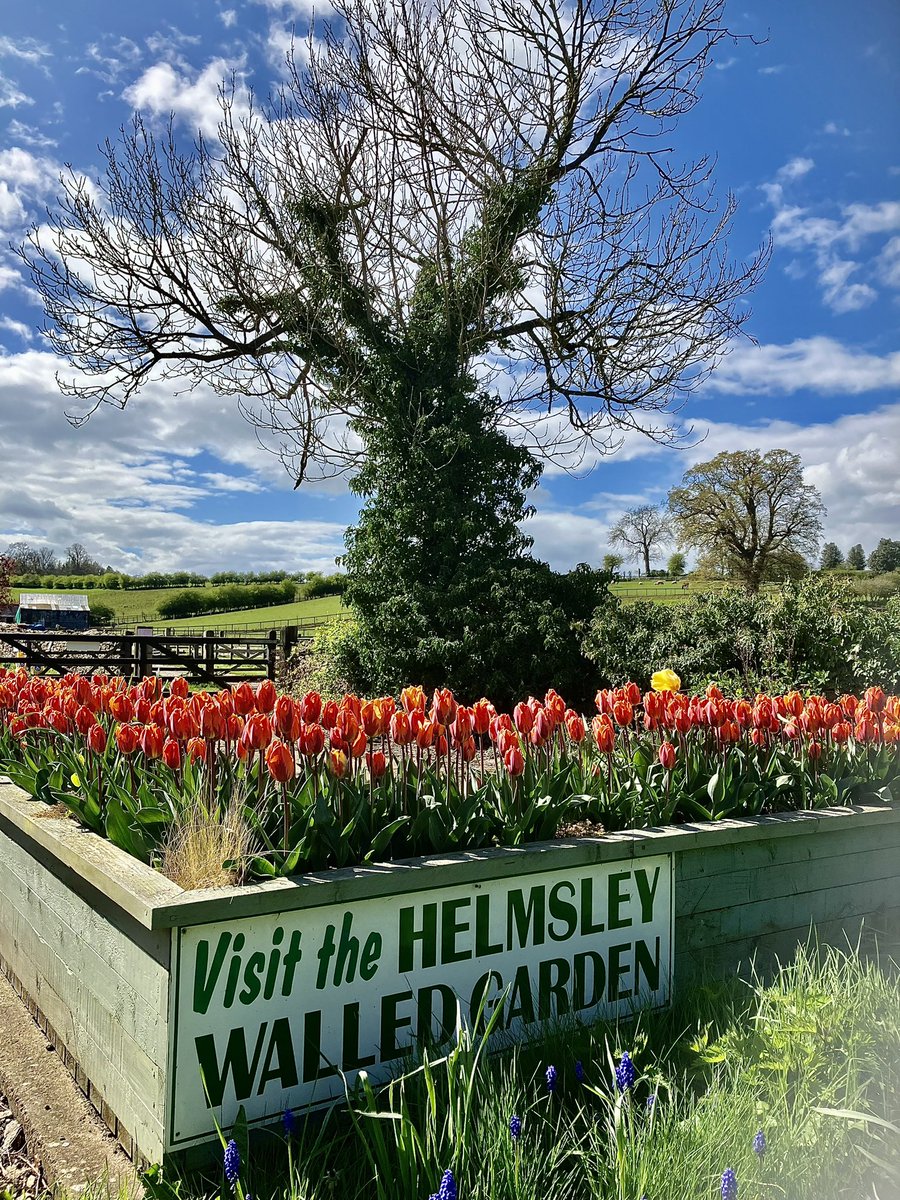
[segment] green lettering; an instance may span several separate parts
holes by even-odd
[[[231,932],[220,933],[211,965],[209,963],[209,942],[202,940],[198,943],[195,964],[193,994],[193,1011],[202,1014],[207,1012],[231,942]]]
[[[661,949],[659,935],[655,939],[655,952],[651,952],[650,948],[644,940],[638,939],[635,944],[635,995],[641,995],[641,974],[645,976],[649,992],[659,991],[661,971]]]
[[[244,986],[238,997],[241,1004],[249,1005],[259,996],[261,989],[261,981],[260,977],[265,967],[266,957],[263,952],[257,951],[250,955],[245,965],[243,976]]]
[[[503,948],[502,943],[490,943],[490,936],[491,894],[479,894],[475,900],[475,954],[477,958],[502,952]]]
[[[376,1060],[374,1054],[361,1058],[359,1048],[360,1016],[360,1006],[358,1002],[352,1002],[344,1006],[343,1019],[342,1064],[345,1071],[354,1070],[374,1064]]]
[[[543,961],[539,964],[538,975],[539,982],[538,991],[539,997],[538,1016],[540,1020],[547,1020],[553,1017],[560,1018],[568,1013],[570,1005],[569,998],[566,988],[570,975],[570,965],[567,959],[560,958]],[[556,999],[555,1008],[551,1003],[551,999]]]
[[[435,966],[437,961],[437,903],[428,903],[422,907],[422,926],[418,930],[415,926],[416,907],[401,908],[399,916],[399,944],[398,969],[402,974],[415,969],[414,943],[419,940],[422,944],[421,962],[418,969],[423,969]]]
[[[555,941],[564,941],[572,936],[578,926],[578,909],[571,899],[563,899],[562,892],[567,892],[570,897],[574,898],[576,891],[575,885],[570,880],[565,880],[558,883],[551,889],[548,899],[548,906],[551,917],[555,920],[550,922],[548,929],[550,938]],[[554,921],[563,921],[563,929],[560,933],[555,926]]]
[[[631,990],[622,990],[620,983],[621,976],[629,970],[629,965],[620,961],[622,954],[631,948],[630,943],[624,943],[610,947],[609,954],[608,985],[607,998],[608,1002],[613,1003],[631,997]]]
[[[576,1012],[595,1007],[602,1001],[606,979],[606,970],[604,961],[601,955],[594,951],[585,951],[574,955],[573,1008]],[[588,966],[590,966],[590,991],[588,991]]]
[[[412,1000],[413,994],[411,990],[382,997],[381,1006],[381,1024],[380,1051],[382,1062],[408,1054],[411,1048],[409,1045],[401,1047],[397,1045],[396,1036],[399,1029],[411,1026],[411,1016],[398,1016],[398,1005]]]
[[[589,936],[604,931],[605,927],[603,922],[593,923],[593,891],[594,879],[591,875],[582,879],[581,884],[581,936]]]
[[[609,925],[610,930],[628,927],[632,925],[631,917],[621,918],[620,909],[631,900],[630,893],[622,891],[622,883],[631,877],[631,872],[619,872],[610,875],[608,882],[608,903]]]
[[[542,945],[545,938],[545,885],[536,885],[530,889],[526,906],[523,889],[515,889],[508,894],[507,924],[507,945],[508,949]],[[513,946],[513,926],[518,937],[518,947]]]
[[[654,872],[652,886],[649,884],[647,871],[643,867],[635,870],[635,879],[640,900],[642,913],[641,918],[643,924],[651,921],[653,916],[653,906],[661,869],[657,866]]]
[[[532,1023],[536,1020],[531,989],[531,981],[527,964],[517,968],[510,995],[509,1008],[506,1017],[506,1028],[510,1026],[513,1020],[521,1018],[525,1023]]]
[[[274,1020],[262,1073],[256,1095],[263,1095],[267,1085],[272,1080],[278,1080],[282,1089],[297,1086],[298,1078],[290,1022],[287,1016]]]
[[[214,1034],[207,1034],[195,1037],[195,1045],[200,1073],[207,1099],[207,1107],[218,1108],[222,1103],[229,1076],[233,1076],[233,1088],[235,1099],[239,1101],[246,1099],[251,1095],[259,1064],[268,1023],[264,1021],[259,1027],[252,1059],[248,1059],[245,1027],[240,1026],[231,1030],[228,1035],[224,1056],[220,1067]]]
[[[380,933],[373,931],[368,935],[363,949],[359,972],[362,979],[368,981],[372,979],[377,970],[383,947],[383,940]]]
[[[456,944],[458,935],[467,932],[470,927],[469,920],[461,921],[458,917],[458,910],[468,906],[471,902],[470,896],[446,901],[441,905],[441,964],[463,961],[472,958],[472,948],[458,949]]]

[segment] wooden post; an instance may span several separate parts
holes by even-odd
[[[150,674],[150,664],[151,650],[147,638],[143,636],[136,636],[134,643],[134,653],[136,661],[136,676],[142,678]]]
[[[282,630],[282,652],[286,666],[297,644],[298,629],[296,625],[287,625]]]
[[[204,669],[211,674],[215,674],[216,664],[216,634],[214,630],[208,629],[204,631]]]
[[[278,634],[276,630],[270,630],[268,634],[267,663],[267,678],[274,681],[276,677],[278,642]]]

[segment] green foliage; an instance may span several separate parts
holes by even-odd
[[[317,572],[309,574],[299,590],[298,599],[306,600],[324,596],[341,595],[345,593],[348,581],[346,575],[342,573],[334,573],[326,575]]]
[[[820,565],[822,570],[832,570],[841,567],[844,561],[843,554],[835,543],[831,542],[827,542],[823,548]]]
[[[669,577],[676,578],[680,578],[685,574],[686,564],[686,559],[684,554],[680,552],[675,552],[669,556],[666,570]]]
[[[873,572],[881,574],[900,570],[900,542],[883,537],[870,555],[868,561],[868,569]]]
[[[158,613],[162,619],[187,617],[206,613],[223,612],[291,602],[295,599],[296,585],[291,579],[279,583],[231,584],[216,587],[190,588],[163,598],[158,605]]]
[[[594,614],[584,646],[604,681],[617,683],[624,679],[647,680],[652,672],[664,665],[673,666],[689,689],[701,688],[709,680],[750,692],[796,687],[840,691],[859,689],[877,683],[889,689],[900,685],[900,597],[879,608],[862,602],[847,583],[830,577],[813,575],[755,596],[735,587],[694,596],[678,606],[664,606],[642,601],[625,606],[610,593]]]
[[[347,1105],[325,1117],[296,1113],[296,1130],[286,1146],[276,1136],[242,1150],[241,1193],[281,1200],[332,1200],[339,1196],[386,1200],[421,1200],[437,1191],[443,1171],[451,1168],[461,1200],[714,1200],[726,1166],[736,1171],[740,1196],[755,1200],[844,1200],[851,1196],[894,1197],[900,1164],[900,1143],[890,1130],[898,1121],[897,1097],[900,1092],[900,985],[896,975],[857,954],[809,947],[765,978],[713,982],[680,990],[670,1012],[643,1012],[631,1021],[545,1024],[535,1042],[488,1055],[487,1038],[503,1004],[434,1047],[421,1047],[403,1064],[396,1080],[377,1092],[365,1076],[347,1089]],[[142,1177],[151,1200],[186,1200],[215,1195],[216,1182],[165,1176],[157,1168]],[[618,1090],[613,1071],[627,1050],[638,1072],[632,1089]],[[543,1074],[551,1062],[558,1069],[558,1088],[549,1096]],[[753,1138],[760,1128],[768,1140],[764,1158],[754,1154]],[[509,1136],[510,1116],[521,1119],[520,1138]],[[583,1066],[583,1083],[575,1077],[575,1062]]]
[[[781,448],[763,453],[758,450],[722,452],[708,462],[696,464],[685,473],[681,485],[669,491],[669,506],[682,545],[696,548],[701,554],[705,567],[718,566],[726,576],[741,582],[750,592],[756,592],[764,581],[797,578],[808,570],[804,555],[816,553],[824,508],[817,489],[804,483],[801,458]]]
[[[624,562],[624,558],[621,554],[608,553],[603,556],[600,570],[614,577]]]
[[[847,556],[846,563],[849,568],[860,571],[865,570],[866,564],[866,559],[862,544],[855,544],[849,551]]]
[[[114,608],[110,605],[99,601],[93,601],[90,605],[91,623],[100,627],[114,623],[116,615]]]

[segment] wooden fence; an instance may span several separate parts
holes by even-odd
[[[61,675],[72,672],[87,674],[104,673],[133,679],[152,674],[167,678],[183,675],[191,681],[213,686],[225,686],[244,679],[275,678],[279,656],[288,656],[301,636],[294,627],[279,632],[273,630],[264,636],[226,636],[213,632],[172,636],[153,634],[79,634],[62,631],[46,632],[0,632],[0,666],[23,667],[38,674]]]

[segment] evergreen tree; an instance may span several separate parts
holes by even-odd
[[[856,570],[864,570],[866,566],[866,559],[862,544],[855,544],[849,551],[847,555],[846,564],[849,568]]]
[[[821,570],[832,570],[840,567],[844,562],[842,553],[838,547],[834,542],[827,542],[823,548],[821,560]]]

